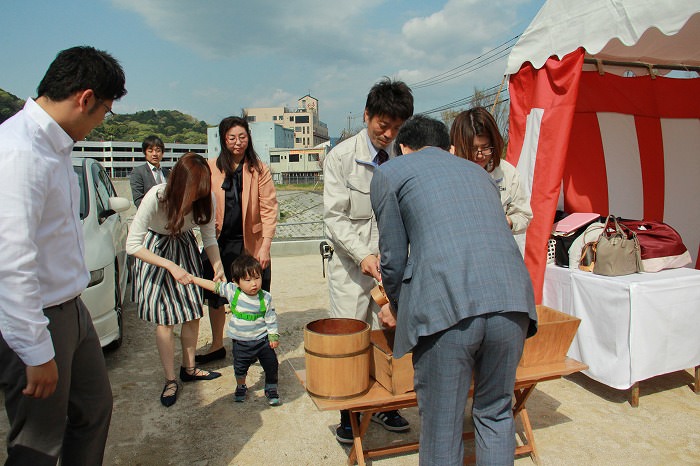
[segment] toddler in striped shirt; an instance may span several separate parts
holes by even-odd
[[[209,290],[229,300],[231,316],[225,334],[232,339],[233,366],[237,385],[234,396],[236,402],[245,402],[247,391],[246,378],[249,367],[258,359],[265,373],[265,387],[264,392],[271,407],[281,404],[277,388],[278,380],[278,362],[275,350],[279,344],[279,334],[277,320],[270,293],[261,289],[262,281],[262,268],[259,262],[249,254],[244,253],[231,264],[231,275],[234,283],[216,282],[193,276],[193,281],[196,285]]]

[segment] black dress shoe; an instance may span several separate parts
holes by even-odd
[[[195,355],[195,362],[200,363],[208,363],[216,360],[225,359],[226,351],[224,347],[206,354],[199,355]]]
[[[215,379],[221,376],[221,373],[213,371],[205,371],[199,368],[189,368],[193,371],[190,375],[185,367],[181,367],[180,372],[180,378],[183,382],[187,382],[201,380],[210,380]]]
[[[179,385],[176,380],[167,380],[161,394],[160,400],[163,406],[169,407],[175,404],[177,398],[177,394],[179,389]],[[174,387],[174,393],[171,395],[165,395],[166,392],[172,390]]]

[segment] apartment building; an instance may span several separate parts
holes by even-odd
[[[308,94],[298,99],[296,108],[290,108],[285,106],[275,107],[245,108],[244,113],[249,123],[271,122],[294,131],[294,149],[313,148],[329,141],[328,129],[326,124],[319,119],[319,101]]]
[[[328,150],[328,143],[321,146],[307,149],[300,149],[276,148],[270,149],[270,167],[274,183],[289,184],[312,184],[322,181],[322,162]]]

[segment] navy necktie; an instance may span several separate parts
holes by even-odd
[[[377,152],[376,159],[377,165],[381,165],[387,161],[388,161],[389,157],[388,153],[384,150],[382,149]]]

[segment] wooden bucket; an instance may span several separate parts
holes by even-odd
[[[316,320],[305,325],[304,338],[306,373],[306,390],[315,397],[332,400],[342,400],[364,395],[369,389],[370,343],[370,326],[366,322],[355,319],[331,318]]]

